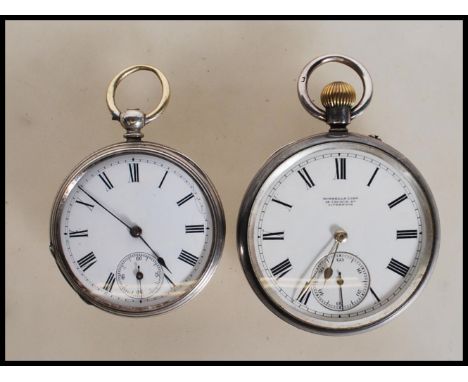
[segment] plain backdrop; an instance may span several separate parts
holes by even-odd
[[[275,360],[341,360],[388,359],[409,360],[462,359],[462,22],[450,21],[8,21],[6,29],[6,359],[33,360],[178,360]],[[307,62],[317,56],[331,53],[346,54],[358,60],[370,71],[375,86],[372,104],[351,126],[351,131],[377,135],[406,155],[423,173],[433,192],[439,209],[442,235],[439,257],[430,281],[418,299],[397,318],[381,328],[362,334],[343,337],[318,336],[292,327],[272,314],[255,296],[243,274],[234,241],[238,208],[249,181],[272,152],[290,142],[326,130],[326,125],[310,116],[299,103],[296,87],[298,75]],[[86,305],[65,282],[49,252],[49,217],[54,197],[64,178],[81,159],[100,147],[123,140],[120,124],[111,121],[104,99],[108,83],[121,69],[134,64],[155,65],[165,73],[171,85],[172,98],[165,113],[145,129],[145,139],[172,146],[188,155],[204,169],[218,189],[224,205],[227,227],[225,250],[216,273],[202,293],[183,307],[162,316],[136,319],[115,316]],[[147,73],[140,73],[122,83],[117,99],[121,108],[140,107],[148,112],[158,100],[160,84]],[[360,89],[357,77],[346,68],[333,63],[319,69],[310,83],[310,93],[316,100],[322,86],[331,80],[348,79]]]

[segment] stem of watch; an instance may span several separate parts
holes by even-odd
[[[138,109],[130,109],[120,114],[120,122],[126,131],[123,137],[130,141],[141,141],[144,135],[142,132],[142,128],[146,125],[146,117],[144,113]]]
[[[326,114],[326,121],[330,128],[330,134],[335,135],[339,135],[348,134],[347,126],[351,121],[351,112],[352,106],[355,102],[356,98],[356,94],[354,88],[349,84],[341,81],[337,81],[329,84],[324,87],[321,93],[321,100],[322,104],[325,108]]]

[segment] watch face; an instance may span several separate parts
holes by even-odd
[[[180,165],[162,157],[148,153],[132,152],[108,155],[89,165],[77,180],[69,185],[58,219],[58,230],[63,264],[73,285],[84,292],[84,296],[88,301],[108,310],[124,314],[149,314],[167,310],[181,301],[199,287],[206,274],[210,272],[219,253],[215,253],[215,232],[225,230],[221,227],[214,227],[213,209],[208,196],[194,176]]]
[[[266,178],[261,180],[249,211],[247,231],[248,265],[247,271],[270,306],[282,316],[291,319],[303,327],[311,329],[344,331],[369,327],[394,314],[414,293],[426,272],[433,250],[433,225],[426,199],[417,181],[401,163],[381,150],[357,143],[335,142],[306,148],[274,166]]]

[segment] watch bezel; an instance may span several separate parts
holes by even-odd
[[[176,150],[160,144],[143,141],[117,143],[107,146],[96,151],[84,159],[73,169],[60,188],[54,201],[50,221],[50,249],[62,274],[66,280],[84,301],[105,311],[122,316],[140,317],[161,314],[177,308],[191,300],[201,292],[213,275],[219,262],[224,245],[225,233],[225,219],[222,204],[216,189],[205,173],[188,157]],[[60,222],[66,201],[70,193],[88,169],[103,160],[116,156],[130,153],[139,154],[147,154],[164,159],[180,167],[190,175],[201,189],[207,201],[213,221],[213,239],[207,261],[199,279],[194,284],[191,290],[173,302],[162,304],[151,305],[143,308],[133,307],[124,308],[117,304],[112,303],[101,298],[90,291],[73,273],[64,254],[60,236]]]
[[[436,260],[440,241],[440,230],[438,213],[434,198],[427,184],[419,170],[402,154],[390,146],[375,138],[354,133],[339,135],[326,133],[311,136],[289,144],[281,148],[272,155],[257,173],[246,190],[239,212],[237,227],[237,243],[240,260],[245,274],[253,290],[263,303],[276,315],[287,322],[297,327],[314,333],[331,335],[356,333],[372,329],[381,325],[398,315],[416,298],[426,284]],[[253,229],[250,223],[252,215],[259,211],[252,211],[259,192],[265,185],[271,174],[283,163],[293,156],[305,150],[329,144],[337,144],[344,149],[347,143],[362,145],[374,154],[379,153],[386,157],[390,157],[397,165],[404,178],[414,189],[424,214],[428,217],[426,232],[428,250],[428,254],[423,254],[415,274],[412,278],[409,286],[384,309],[386,313],[376,319],[368,320],[369,315],[360,320],[342,321],[338,324],[328,321],[313,318],[306,321],[297,314],[293,314],[287,309],[286,304],[272,298],[262,286],[255,272],[251,254],[253,242]]]

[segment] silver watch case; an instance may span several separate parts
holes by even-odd
[[[80,162],[66,179],[58,192],[53,205],[50,221],[50,249],[56,261],[58,266],[66,280],[84,301],[108,312],[125,316],[148,316],[167,312],[180,306],[194,298],[204,287],[213,275],[221,255],[224,243],[225,233],[225,220],[222,205],[214,186],[209,179],[195,163],[183,154],[169,147],[154,143],[142,141],[129,141],[115,144],[105,147],[95,152]],[[76,277],[71,270],[65,258],[60,238],[60,218],[63,212],[64,204],[72,190],[87,170],[95,164],[110,157],[128,153],[149,154],[169,161],[185,170],[196,182],[204,194],[208,203],[213,220],[213,241],[208,260],[201,276],[190,291],[175,301],[167,304],[157,304],[143,308],[135,308],[123,309],[117,305],[103,300],[91,293]]]
[[[289,144],[281,148],[270,157],[255,176],[247,189],[239,211],[237,229],[237,246],[244,272],[253,290],[264,304],[276,315],[287,322],[297,327],[311,332],[328,335],[350,334],[368,330],[379,326],[396,316],[414,300],[428,280],[437,256],[440,238],[440,231],[438,213],[434,199],[430,190],[422,175],[412,163],[398,151],[383,142],[378,138],[352,133],[337,134],[329,132],[312,136]],[[421,250],[421,258],[418,267],[408,285],[395,299],[382,309],[371,315],[366,315],[361,319],[337,322],[322,320],[290,313],[286,308],[286,304],[279,299],[274,299],[263,289],[255,271],[256,264],[253,260],[253,229],[250,218],[259,212],[252,209],[257,196],[260,190],[265,184],[269,177],[278,166],[294,155],[302,151],[309,153],[326,147],[346,149],[352,147],[356,149],[356,145],[362,151],[371,153],[386,160],[400,170],[403,177],[412,186],[421,205],[422,211],[427,218],[426,240]]]

